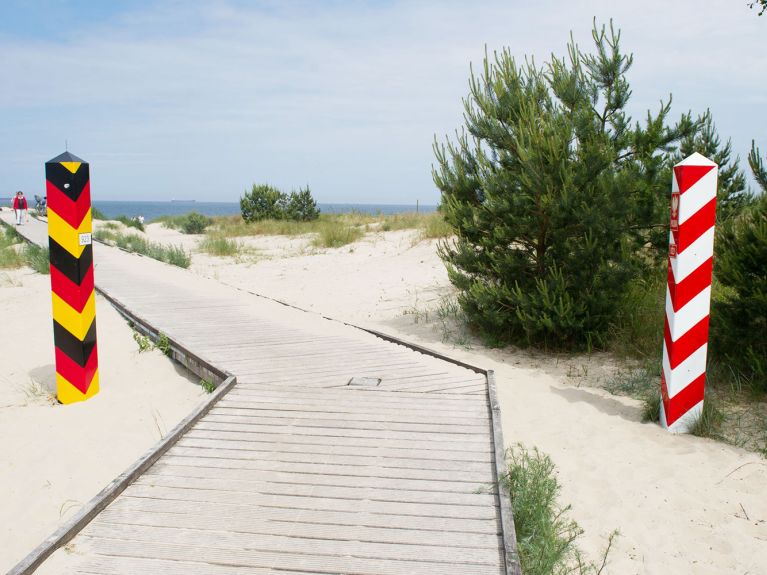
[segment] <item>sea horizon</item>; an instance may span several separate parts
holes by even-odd
[[[120,200],[93,200],[93,206],[109,218],[124,216],[131,218],[141,216],[148,223],[162,216],[173,216],[182,215],[193,211],[209,216],[216,216],[237,215],[241,213],[239,201],[229,202],[220,202],[193,200],[162,200],[142,201]],[[317,203],[321,213],[332,214],[358,212],[374,215],[378,214],[385,215],[414,212],[430,213],[437,210],[437,205],[408,204],[359,203]],[[35,207],[34,195],[26,198],[30,209]],[[4,205],[10,202],[12,198],[6,198],[0,201]]]
[[[96,200],[92,204],[106,216],[112,218],[122,215],[129,217],[144,216],[144,221],[148,223],[162,216],[170,216],[181,215],[194,211],[204,215],[213,216],[240,215],[240,202],[170,201],[100,201]],[[368,214],[377,214],[388,215],[418,211],[426,213],[436,211],[437,205],[428,206],[401,204],[317,203],[321,213],[341,213],[360,212]]]

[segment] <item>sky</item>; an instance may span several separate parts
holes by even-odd
[[[467,95],[471,64],[478,69],[486,52],[508,48],[518,60],[530,55],[541,65],[553,53],[562,56],[571,32],[584,52],[592,51],[592,20],[620,27],[622,50],[635,56],[628,78],[634,91],[628,109],[637,120],[673,93],[672,119],[691,109],[696,115],[710,108],[721,137],[730,138],[743,166],[753,138],[767,156],[767,18],[748,8],[748,0],[644,0],[639,2],[556,0],[400,1],[302,0],[0,0],[0,71],[0,197],[21,189],[29,196],[44,191],[44,163],[67,149],[90,163],[93,198],[104,200],[162,200],[235,201],[254,183],[269,183],[287,191],[308,185],[320,203],[437,204],[440,198],[431,176],[434,140],[443,141],[462,126],[463,100]]]

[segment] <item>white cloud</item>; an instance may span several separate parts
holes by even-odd
[[[43,161],[58,154],[68,137],[71,150],[93,163],[94,192],[104,198],[186,197],[233,200],[253,181],[269,181],[287,189],[309,183],[320,201],[413,203],[438,201],[430,175],[432,135],[444,136],[460,125],[470,61],[479,64],[484,51],[509,46],[515,55],[535,54],[537,63],[563,51],[571,28],[583,49],[589,49],[592,15],[605,22],[611,16],[623,31],[623,48],[636,54],[631,76],[636,117],[673,91],[675,116],[689,108],[699,112],[710,106],[723,136],[731,136],[741,157],[754,136],[767,148],[765,81],[767,65],[760,52],[766,24],[747,8],[725,1],[619,3],[593,0],[585,2],[295,2],[159,2],[151,9],[122,15],[109,24],[86,26],[65,41],[0,39],[6,82],[0,94],[1,150],[10,167],[0,174],[0,194],[12,188],[39,189]]]

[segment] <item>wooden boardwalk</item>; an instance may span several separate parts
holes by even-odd
[[[98,244],[93,248],[97,287],[136,316],[218,368],[236,375],[237,383],[181,439],[80,532],[66,548],[54,554],[42,572],[97,574],[339,574],[468,575],[513,573],[517,567],[504,558],[514,534],[504,533],[497,484],[494,436],[486,375],[381,339],[363,331],[270,301],[163,264]],[[39,242],[46,228],[34,222],[21,231]],[[379,385],[348,385],[352,378],[380,379]]]

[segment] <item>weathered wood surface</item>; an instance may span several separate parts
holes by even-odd
[[[295,310],[148,259],[96,244],[94,254],[97,287],[157,329],[239,380],[236,386],[173,447],[74,538],[66,552],[59,550],[50,561],[57,573],[117,574],[168,573],[232,575],[241,573],[436,574],[476,575],[513,572],[506,564],[500,500],[497,488],[496,449],[485,375],[311,314]],[[346,384],[355,375],[382,379],[378,387],[353,387]]]

